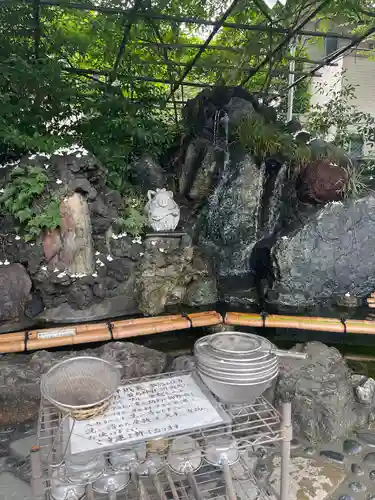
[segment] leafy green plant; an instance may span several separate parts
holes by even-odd
[[[280,126],[275,123],[269,123],[259,114],[244,117],[237,127],[236,134],[240,143],[245,150],[249,151],[262,161],[268,157],[280,157],[290,161],[297,168],[310,160],[311,156],[310,149],[305,145],[294,140],[291,134],[283,130]]]
[[[29,220],[25,228],[25,240],[29,241],[36,238],[43,232],[47,230],[51,230],[59,227],[61,221],[60,210],[60,204],[59,200],[55,198],[51,198],[48,202],[41,207],[34,211],[33,216]]]
[[[60,225],[60,218],[59,201],[53,198],[49,198],[46,193],[46,189],[49,179],[44,170],[39,167],[25,166],[27,167],[16,167],[12,172],[7,186],[3,194],[0,198],[0,204],[4,210],[12,215],[20,222],[25,234],[25,240],[28,241],[38,237],[42,231],[49,229],[54,229]]]
[[[369,190],[366,181],[365,171],[365,167],[358,167],[351,162],[347,167],[344,167],[347,172],[348,176],[348,181],[344,188],[344,196],[348,198],[350,197],[357,198],[365,192]]]
[[[143,196],[137,196],[133,191],[130,195],[128,191],[127,203],[126,201],[120,211],[120,216],[115,222],[115,223],[119,230],[127,232],[133,236],[137,236],[141,234],[144,230],[147,224],[147,218],[144,212],[144,208],[146,201]]]

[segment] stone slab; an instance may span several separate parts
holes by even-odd
[[[343,469],[334,464],[328,463],[320,458],[292,457],[290,467],[290,488],[288,500],[328,500],[333,493],[338,489],[345,478],[345,473]],[[280,491],[280,484],[281,458],[275,455],[272,460],[273,470],[269,479],[270,484],[277,492]]]
[[[3,472],[5,473],[0,473],[0,500],[32,500],[32,491],[30,486],[26,483],[12,474],[7,472]]]
[[[36,445],[37,439],[36,435],[34,434],[33,434],[12,442],[10,446],[10,449],[13,454],[23,458],[25,458],[29,456],[31,448]]]

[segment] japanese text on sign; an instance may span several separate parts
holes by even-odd
[[[71,453],[78,453],[90,450],[95,450],[113,445],[130,443],[141,440],[147,441],[159,437],[203,427],[223,423],[223,419],[210,401],[204,394],[192,376],[191,374],[158,379],[121,386],[118,390],[111,406],[102,416],[85,421],[76,421],[73,426],[71,441]]]

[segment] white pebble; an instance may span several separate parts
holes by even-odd
[[[151,245],[155,246],[157,244],[155,243],[157,242],[153,241],[152,240]]]
[[[5,267],[6,266],[10,264],[10,263],[7,258],[4,262]]]
[[[62,180],[61,179],[57,179],[56,182],[56,184],[60,185],[61,183],[62,185]]]
[[[40,268],[44,271],[47,271],[47,266],[43,266]]]
[[[16,235],[15,237],[15,241],[16,239],[17,241],[21,239],[19,235]]]
[[[96,262],[96,264],[102,264],[102,261],[99,259],[97,259]]]
[[[3,264],[3,263],[4,262],[0,261],[0,266],[4,265]]]
[[[100,262],[100,267],[104,267],[104,263],[102,262]]]
[[[95,252],[95,256],[97,256],[101,254],[99,253],[101,252],[97,251]]]
[[[107,260],[109,261],[113,261],[113,259],[111,255],[107,255]]]
[[[139,256],[142,256],[140,257],[144,256],[144,254],[142,251],[140,254],[139,252]]]
[[[4,193],[5,190],[2,188],[0,188],[0,192],[1,194]]]
[[[163,248],[159,248],[159,251],[162,253],[166,252],[165,251]]]
[[[350,293],[348,291],[345,295],[345,297],[350,297]]]
[[[58,278],[62,278],[67,275],[66,274],[65,272],[64,272],[62,272],[58,274],[57,277]]]
[[[96,272],[95,271],[92,275],[92,277],[97,277],[98,276]]]
[[[32,247],[35,246],[35,243],[30,243],[31,248]]]

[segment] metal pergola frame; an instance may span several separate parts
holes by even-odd
[[[235,47],[213,44],[216,35],[222,28],[264,33],[268,34],[271,40],[269,53],[262,55],[256,67],[245,65],[235,69],[242,76],[238,84],[244,87],[256,75],[261,72],[267,73],[267,77],[275,75],[293,75],[293,83],[283,88],[279,95],[284,96],[293,88],[308,78],[321,76],[317,71],[325,66],[334,66],[337,59],[358,45],[364,40],[375,33],[375,25],[359,36],[353,36],[332,32],[312,31],[305,28],[307,24],[329,4],[330,0],[323,0],[312,10],[293,26],[286,28],[273,20],[269,10],[263,0],[252,0],[255,10],[265,18],[265,23],[252,25],[227,21],[241,3],[241,0],[233,0],[224,12],[215,20],[208,20],[186,16],[171,15],[146,9],[143,0],[134,0],[132,7],[128,9],[96,5],[87,2],[73,3],[62,0],[16,0],[21,4],[30,4],[33,13],[34,25],[33,31],[35,60],[40,57],[40,46],[42,38],[41,19],[41,7],[54,7],[66,10],[91,11],[109,15],[121,16],[124,21],[123,35],[111,68],[103,69],[90,68],[64,67],[63,70],[69,73],[95,79],[94,76],[104,76],[107,81],[103,82],[108,87],[114,83],[121,68],[121,64],[126,53],[126,49],[132,35],[132,29],[140,20],[145,21],[151,26],[156,40],[136,40],[141,45],[155,49],[155,55],[161,50],[162,60],[154,59],[150,60],[134,59],[131,63],[133,68],[163,66],[167,68],[168,78],[157,78],[140,74],[120,76],[129,82],[151,82],[169,85],[170,91],[165,101],[166,105],[171,100],[177,113],[177,105],[184,105],[184,99],[176,99],[175,94],[179,88],[189,87],[205,89],[215,85],[204,82],[187,80],[193,69],[208,71],[215,69],[232,69],[231,64],[208,64],[200,59],[206,51],[222,51],[244,54],[247,47]],[[314,60],[303,57],[290,55],[288,51],[291,42],[300,36],[315,38],[335,38],[349,41],[346,45],[322,60]],[[158,26],[161,21],[175,23],[211,27],[211,31],[202,43],[171,43],[164,41]],[[302,71],[287,70],[283,68],[273,68],[271,64],[279,62],[283,57],[291,61],[304,63],[310,67]],[[170,51],[183,48],[197,50],[187,63],[170,59]],[[273,34],[285,36],[273,47],[272,39]],[[0,7],[10,5],[10,0],[0,0]]]

